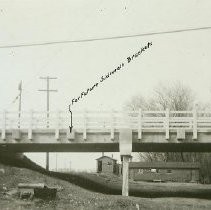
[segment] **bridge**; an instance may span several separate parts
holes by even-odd
[[[172,111],[168,110],[162,111],[144,111],[140,110],[136,112],[102,111],[75,111],[72,116],[73,128],[71,134],[69,128],[71,121],[71,117],[69,112],[56,111],[52,112],[40,112],[36,111],[22,112],[14,112],[4,111],[0,113],[0,152],[119,152],[123,157],[123,195],[128,195],[128,162],[132,152],[211,152],[211,112],[201,111],[195,109],[190,111]]]
[[[70,113],[61,111],[47,112],[30,111],[28,112],[12,112],[6,111],[0,112],[0,150],[19,152],[102,152],[121,152],[120,147],[126,145],[134,152],[163,152],[167,151],[171,152],[188,152],[192,151],[201,152],[207,152],[211,151],[211,112],[199,111],[195,110],[191,111],[144,111],[140,110],[136,112],[100,111],[81,111],[73,112],[73,129],[71,133],[69,129],[70,123]]]

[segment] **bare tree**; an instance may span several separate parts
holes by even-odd
[[[164,110],[168,108],[171,110],[176,111],[189,110],[193,108],[194,104],[194,95],[192,90],[188,87],[179,82],[177,82],[170,86],[165,85],[161,84],[159,86],[155,87],[154,104],[156,104],[157,108],[161,110]],[[185,155],[181,152],[182,153],[166,153],[166,158],[164,158],[168,161],[188,161],[192,160],[192,156]]]
[[[160,83],[154,88],[154,92],[152,96],[153,97],[149,97],[145,98],[143,96],[137,95],[139,96],[134,96],[126,103],[125,108],[130,110],[137,111],[140,107],[144,110],[164,110],[168,108],[175,111],[192,109],[194,104],[194,94],[192,90],[189,87],[185,86],[180,82],[175,82],[174,84],[170,86],[162,83]]]
[[[145,162],[146,160],[146,162],[150,161],[148,162],[159,161],[166,161],[166,157],[165,153],[151,152],[141,152],[143,153],[139,153],[139,156],[140,160]]]
[[[194,104],[194,96],[193,92],[189,87],[185,86],[180,82],[176,82],[170,86],[160,83],[159,85],[154,88],[154,95],[152,99],[151,100],[155,105],[158,110],[164,110],[168,108],[171,110],[177,111],[184,110],[192,109]]]
[[[154,92],[151,97],[144,98],[143,96],[134,96],[127,104],[126,102],[125,108],[131,110],[136,111],[141,108],[143,110],[164,110],[168,108],[171,110],[176,111],[189,110],[193,109],[195,99],[194,95],[195,95],[193,91],[188,87],[179,82],[175,82],[175,83],[171,85],[167,85],[162,83],[160,83],[154,88]],[[140,160],[145,161],[167,161],[200,162],[201,164],[200,174],[200,178],[202,183],[211,183],[211,170],[209,166],[211,163],[211,155],[208,153],[177,153],[168,152],[166,153],[146,152],[148,153],[139,153]],[[211,104],[206,104],[198,103],[198,108],[202,110],[211,109]]]
[[[153,97],[145,98],[142,96],[136,96],[132,97],[131,101],[126,104],[126,108],[130,110],[136,111],[140,108],[144,110],[165,110],[168,108],[175,111],[192,109],[194,104],[194,95],[192,90],[188,87],[179,82],[176,82],[170,86],[162,83],[160,83],[154,88],[154,92],[152,96]],[[140,158],[149,161],[156,161],[160,160],[167,161],[187,161],[187,154],[185,157],[183,153],[140,153]]]

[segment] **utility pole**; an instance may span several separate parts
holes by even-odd
[[[47,88],[43,90],[39,90],[39,91],[43,91],[47,93],[47,128],[49,128],[49,119],[48,121],[49,117],[49,104],[50,92],[57,92],[57,90],[51,89],[50,88],[50,80],[55,79],[57,79],[57,77],[52,77],[46,76],[48,77],[40,77],[40,79],[45,79],[47,83]],[[46,155],[46,170],[49,170],[49,152],[47,152]]]
[[[18,128],[20,128],[20,124],[21,112],[22,98],[22,79],[21,82],[20,82],[18,87],[19,93],[19,105],[18,112],[19,110],[18,115],[18,120],[19,118],[18,124]]]

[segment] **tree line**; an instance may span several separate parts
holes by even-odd
[[[132,111],[138,111],[140,108],[147,111],[154,110],[160,111],[168,109],[172,111],[179,111],[192,110],[196,104],[199,110],[211,109],[211,105],[209,103],[205,104],[201,102],[197,104],[195,103],[197,98],[195,93],[190,87],[186,86],[180,82],[176,82],[170,85],[164,83],[160,83],[155,87],[151,96],[147,97],[140,95],[133,96],[125,105],[124,109]],[[168,152],[164,153],[152,152],[145,153],[138,153],[140,161],[158,161],[175,162],[179,161],[184,162],[200,162],[200,183],[211,183],[211,153],[182,152]]]

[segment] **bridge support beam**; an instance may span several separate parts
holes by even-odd
[[[132,149],[132,130],[130,129],[123,129],[120,131],[119,140],[119,146],[120,154],[122,158],[122,168],[123,174],[122,191],[122,195],[124,196],[128,196],[129,194],[129,161],[131,157]]]

